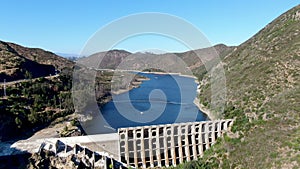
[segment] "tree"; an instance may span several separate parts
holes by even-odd
[[[32,75],[27,69],[25,72],[25,75],[24,75],[26,79],[32,79]]]
[[[22,124],[22,122],[19,117],[16,117],[15,120],[15,122],[18,128],[21,128]]]
[[[38,122],[38,115],[36,111],[35,110],[31,110],[31,112],[28,116],[28,121],[32,124],[34,125],[35,124]]]

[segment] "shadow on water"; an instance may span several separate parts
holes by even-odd
[[[3,152],[0,152],[0,165],[0,169],[14,169],[27,168],[27,166],[30,162],[29,160],[31,156],[31,153],[14,148],[10,148],[10,150],[9,150],[11,154],[1,154]]]

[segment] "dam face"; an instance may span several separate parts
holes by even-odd
[[[125,128],[121,128],[118,130],[120,147],[120,161],[128,166],[131,166],[137,168],[141,168],[169,166],[175,166],[186,161],[196,160],[203,155],[203,152],[216,142],[216,139],[222,135],[233,123],[232,118],[227,120],[206,121],[200,122],[196,122],[172,124],[137,127]]]
[[[118,133],[94,135],[59,138],[50,138],[34,140],[25,140],[19,141],[9,146],[8,149],[12,148],[19,151],[16,151],[0,155],[1,156],[8,156],[25,153],[38,153],[44,150],[53,152],[57,157],[66,158],[72,156],[75,162],[83,160],[90,166],[107,169],[111,166],[114,168],[142,168],[170,166],[175,166],[186,161],[196,160],[203,155],[204,151],[208,149],[215,143],[217,138],[222,136],[224,132],[230,129],[233,123],[232,119],[196,122],[180,123],[137,127],[119,128]]]

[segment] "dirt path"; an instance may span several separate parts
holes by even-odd
[[[11,85],[13,85],[17,83],[25,82],[30,81],[34,81],[42,77],[37,77],[39,78],[29,79],[25,79],[13,81],[7,82],[3,83],[5,82],[0,82],[0,86],[3,86],[4,84],[8,86]],[[56,77],[60,76],[59,75],[58,73],[57,75],[50,76],[46,76],[42,78],[50,79]]]
[[[67,125],[70,128],[71,125],[72,127],[71,122],[74,118],[75,120],[75,114],[72,114],[65,117],[56,119],[55,121],[51,123],[51,125],[46,128],[40,130],[35,133],[34,135],[27,139],[28,140],[33,140],[47,138],[59,138],[60,136],[60,132],[62,132],[65,128]]]

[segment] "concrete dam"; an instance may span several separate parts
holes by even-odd
[[[225,119],[227,120],[222,120],[195,122],[169,124],[124,128],[119,128],[118,133],[95,135],[60,138],[41,139],[33,141],[29,141],[25,140],[17,142],[9,147],[20,151],[19,153],[26,152],[35,153],[41,152],[43,150],[51,151],[56,156],[66,158],[70,155],[76,157],[75,161],[82,161],[93,168],[95,167],[100,168],[129,168],[142,168],[170,166],[175,166],[186,161],[196,160],[202,156],[205,150],[209,149],[216,141],[217,138],[222,136],[224,132],[230,129],[233,123],[233,119]],[[19,152],[14,152],[14,154],[6,154],[9,155],[13,155]]]
[[[196,160],[203,155],[203,152],[208,149],[211,145],[215,143],[217,138],[221,136],[233,124],[233,120],[222,120],[212,121],[196,122],[172,124],[125,128],[118,129],[120,148],[120,161],[130,166],[137,168],[141,167],[141,168],[169,166],[175,166],[186,161]]]

